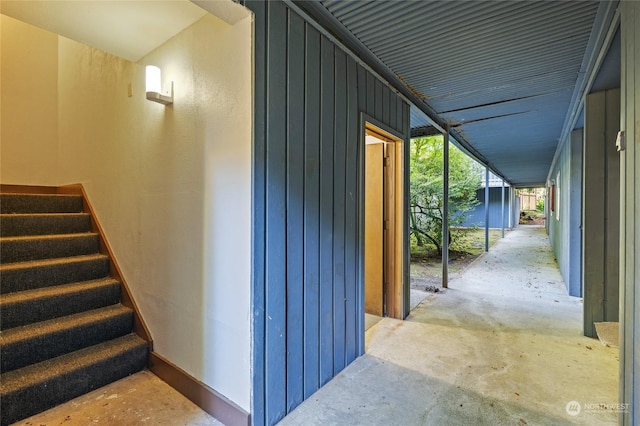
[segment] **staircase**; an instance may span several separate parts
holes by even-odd
[[[133,332],[135,311],[121,304],[121,282],[110,273],[110,257],[100,252],[101,236],[92,230],[91,214],[83,212],[83,195],[31,194],[2,193],[0,200],[0,424],[6,425],[40,412],[143,369],[147,364],[148,343]]]

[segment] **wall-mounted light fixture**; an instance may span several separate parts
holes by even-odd
[[[161,71],[159,67],[148,65],[150,66],[146,66],[146,98],[149,100],[160,103],[165,105],[169,105],[173,103],[173,82],[171,82],[170,91],[168,94],[162,94],[162,90]]]
[[[620,152],[625,150],[626,148],[626,142],[624,136],[625,136],[625,132],[620,130],[617,134],[616,143],[617,151]]]

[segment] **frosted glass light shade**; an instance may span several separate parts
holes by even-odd
[[[146,66],[146,98],[149,100],[160,103],[165,105],[169,105],[173,103],[173,82],[171,82],[169,94],[167,95],[162,93],[161,71],[159,67],[149,65],[151,66]]]
[[[161,71],[159,67],[150,65],[146,67],[146,92],[150,92],[161,93]]]

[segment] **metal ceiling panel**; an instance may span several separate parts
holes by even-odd
[[[598,1],[363,1],[319,0],[322,5],[390,70],[403,81],[442,117],[506,178],[516,186],[539,185],[544,183],[558,145],[590,42],[600,5]],[[411,120],[412,128],[429,127],[429,119],[416,108],[412,108]]]

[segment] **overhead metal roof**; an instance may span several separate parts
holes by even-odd
[[[596,55],[612,18],[612,2],[590,1],[365,1],[319,0],[329,13],[391,72],[455,131],[462,144],[515,186],[535,186],[544,184],[560,141],[579,114],[579,104],[590,70],[596,63]],[[414,104],[410,120],[414,132],[428,133],[433,117]]]

